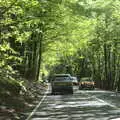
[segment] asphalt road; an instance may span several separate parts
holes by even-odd
[[[116,95],[114,92],[99,90],[78,90],[78,87],[74,86],[74,93],[72,96],[71,94],[67,95],[51,95],[50,92],[51,92],[50,90],[46,97],[42,102],[35,112],[30,118],[29,120],[115,120],[120,120],[120,97],[119,93],[116,97]],[[28,116],[31,113],[27,113]]]

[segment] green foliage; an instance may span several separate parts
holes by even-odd
[[[18,72],[24,77],[34,80],[38,79],[41,72],[47,71],[46,73],[50,72],[52,68],[60,67],[66,65],[70,66],[72,72],[71,73],[76,75],[78,74],[82,76],[91,75],[93,78],[101,80],[100,83],[103,79],[108,82],[110,87],[113,88],[115,83],[120,82],[119,77],[118,67],[120,63],[119,59],[120,55],[119,33],[120,31],[120,6],[120,2],[117,0],[116,1],[110,0],[38,0],[10,0],[8,1],[4,0],[0,2],[0,52],[0,68],[4,71],[11,71]],[[112,73],[112,78],[108,77]],[[9,75],[13,78],[15,76]],[[1,79],[4,77],[2,75]]]

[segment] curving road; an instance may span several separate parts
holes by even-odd
[[[116,97],[116,95],[114,92],[99,90],[78,90],[78,87],[74,86],[74,94],[72,95],[51,95],[49,90],[49,93],[33,115],[31,117],[29,120],[112,120],[117,119],[115,120],[120,120],[120,97],[119,93]],[[31,113],[27,113],[28,116]]]

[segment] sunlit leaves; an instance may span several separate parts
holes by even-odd
[[[25,67],[30,67],[25,69],[31,69],[35,66],[34,63],[37,63],[39,58],[42,56],[41,62],[43,63],[43,66],[47,64],[49,67],[60,63],[60,59],[64,59],[64,63],[65,62],[75,65],[76,63],[71,62],[75,55],[77,60],[80,60],[86,57],[90,57],[86,59],[90,59],[93,62],[98,56],[100,53],[100,60],[103,59],[104,54],[104,50],[103,48],[104,44],[111,46],[111,51],[118,55],[118,46],[120,27],[120,14],[119,16],[120,8],[120,4],[119,0],[71,0],[18,0],[3,0],[0,4],[1,5],[0,9],[2,9],[2,14],[0,23],[1,31],[1,43],[0,50],[5,52],[12,51],[16,51],[21,54],[20,58],[23,58],[24,63]],[[10,60],[17,61],[17,58],[13,55],[5,57],[7,56],[1,55],[5,58],[3,60],[12,61]],[[1,62],[1,64],[6,64],[5,62]],[[80,54],[77,54],[79,50]],[[116,45],[117,47],[113,46]]]
[[[0,45],[0,50],[6,52],[4,51],[11,50],[10,45],[10,44],[6,42],[5,41],[3,45]]]
[[[16,41],[21,42],[19,43],[26,42],[28,40],[31,34],[31,32],[25,32],[23,33],[18,35]]]

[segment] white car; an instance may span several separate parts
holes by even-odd
[[[78,82],[77,77],[72,77],[71,76],[73,85],[78,85]]]

